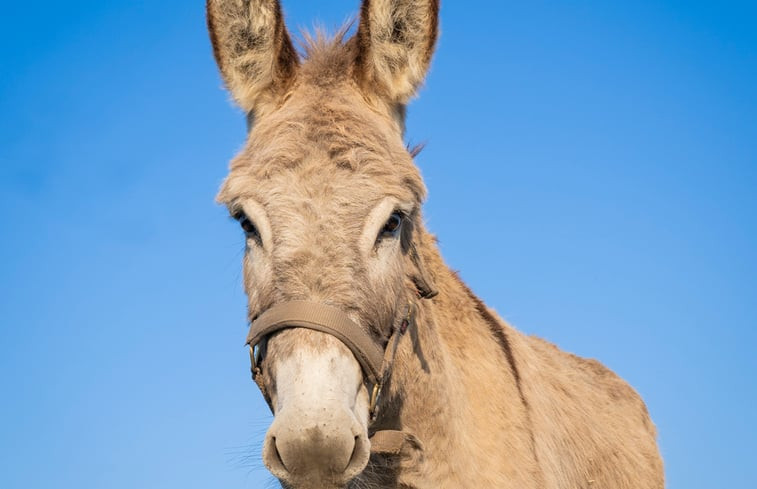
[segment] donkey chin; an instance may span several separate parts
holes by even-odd
[[[274,408],[275,418],[267,433],[263,447],[263,460],[268,469],[287,487],[294,489],[341,489],[366,468],[370,455],[370,444],[367,431],[369,406],[367,390],[364,386],[361,367],[352,354],[341,342],[324,333],[299,329],[281,331],[269,341],[267,359],[272,377],[269,384],[275,386],[275,392],[271,392],[271,400]],[[298,344],[297,355],[278,355],[276,350],[289,349],[293,343]],[[318,346],[309,349],[306,345]]]

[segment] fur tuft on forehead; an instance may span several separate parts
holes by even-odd
[[[335,35],[331,36],[322,28],[316,28],[314,32],[302,31],[302,37],[301,48],[303,52],[303,65],[298,74],[302,82],[326,87],[329,83],[342,82],[353,75],[354,62],[357,55],[356,48],[356,43],[354,39],[344,40],[351,25],[348,24],[340,29]]]

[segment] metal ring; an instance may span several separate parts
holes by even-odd
[[[260,348],[258,344],[254,345],[250,345],[249,350],[251,366],[254,369],[258,367],[260,362]]]
[[[382,386],[378,383],[374,385],[370,401],[369,411],[372,417],[374,417]]]

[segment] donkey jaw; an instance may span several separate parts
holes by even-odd
[[[368,395],[363,383],[362,369],[352,353],[339,341],[323,332],[300,330],[284,330],[269,341],[269,359],[272,363],[276,391],[273,396],[275,418],[267,433],[263,448],[263,460],[268,469],[291,489],[327,488],[341,488],[365,469],[370,456],[370,443],[367,436],[368,416]],[[295,343],[297,348],[288,355],[276,355],[278,348],[288,349]]]

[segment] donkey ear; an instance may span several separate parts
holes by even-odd
[[[215,58],[227,87],[242,109],[249,112],[285,93],[293,80],[299,61],[295,50],[285,25],[279,0],[207,0],[206,5],[208,27]]]
[[[358,47],[356,62],[356,76],[363,87],[379,90],[379,94],[387,98],[392,103],[406,104],[424,79],[430,63],[438,33],[439,0],[363,0],[358,30],[356,35]]]

